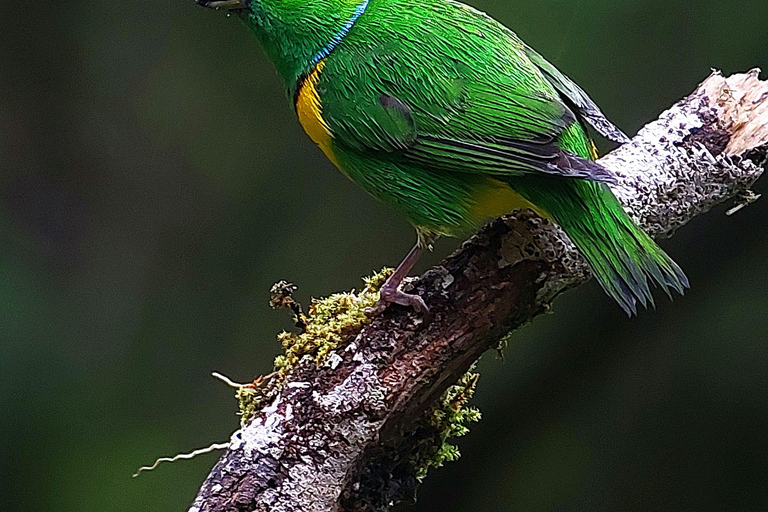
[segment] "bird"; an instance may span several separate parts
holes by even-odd
[[[338,169],[372,196],[403,214],[416,229],[417,243],[380,288],[379,313],[394,303],[427,313],[428,307],[420,295],[403,292],[399,287],[421,255],[440,236],[462,236],[493,218],[526,207],[561,227],[591,267],[592,273],[605,292],[631,317],[639,306],[655,306],[651,286],[682,294],[690,283],[678,265],[629,217],[609,186],[617,182],[616,174],[599,163],[591,131],[622,145],[629,138],[610,122],[585,91],[522,40],[513,31],[480,10],[453,0],[197,0],[198,4],[235,13],[254,34],[285,83],[295,114],[309,137]]]

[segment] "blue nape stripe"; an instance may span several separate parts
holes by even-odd
[[[342,41],[365,11],[367,8],[370,0],[365,0],[360,4],[358,5],[351,18],[344,24],[340,30],[331,40],[326,47],[319,51],[312,59],[312,65],[314,66],[329,55]]]

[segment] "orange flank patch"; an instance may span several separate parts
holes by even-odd
[[[470,211],[470,215],[478,221],[488,218],[495,218],[508,213],[514,210],[527,208],[531,209],[544,218],[551,218],[546,212],[539,208],[516,192],[507,184],[496,179],[488,178],[486,187],[480,190],[474,197],[475,203]]]
[[[332,137],[330,130],[322,115],[322,105],[316,88],[324,65],[324,61],[320,61],[309,75],[303,82],[297,96],[296,103],[296,110],[299,121],[307,134],[315,142],[334,165],[341,168],[339,163],[333,152],[331,143]]]

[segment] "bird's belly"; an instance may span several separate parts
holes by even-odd
[[[299,121],[307,134],[320,148],[333,164],[341,168],[339,163],[333,152],[331,145],[332,136],[329,128],[322,116],[322,106],[317,89],[317,84],[325,62],[321,60],[302,84],[296,98],[295,106]]]

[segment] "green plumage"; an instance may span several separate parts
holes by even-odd
[[[510,209],[520,205],[511,199],[518,194],[561,225],[589,262],[600,284],[628,313],[636,312],[636,303],[652,303],[648,277],[665,289],[681,292],[688,282],[679,267],[629,218],[608,187],[615,177],[593,160],[592,144],[586,129],[587,124],[614,141],[625,142],[625,136],[607,120],[586,93],[498,22],[462,3],[443,0],[249,0],[239,14],[260,39],[296,102],[311,93],[317,104],[317,121],[303,111],[298,114],[309,134],[311,122],[317,135],[312,136],[347,175],[375,197],[404,213],[417,230],[424,245],[438,235],[456,235],[482,222],[484,215],[508,203]]]

